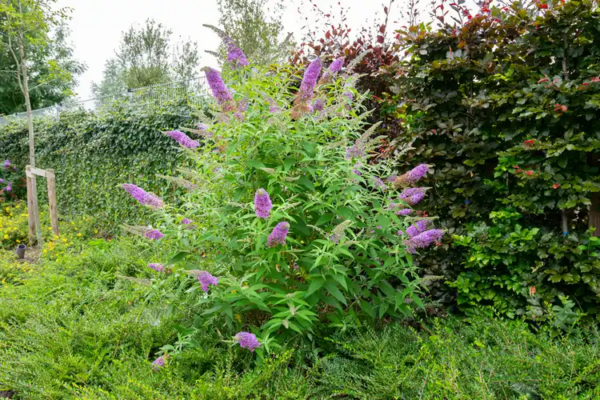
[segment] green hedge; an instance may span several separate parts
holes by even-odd
[[[561,296],[569,296],[577,305],[577,309],[600,319],[600,259],[597,251],[600,241],[587,233],[590,205],[595,212],[599,204],[591,201],[600,190],[598,159],[600,152],[600,126],[597,121],[600,104],[600,11],[592,1],[571,1],[563,5],[556,3],[549,9],[520,9],[516,4],[506,12],[496,8],[475,16],[462,26],[446,26],[435,32],[421,25],[401,34],[412,60],[404,64],[398,86],[397,103],[403,102],[409,135],[403,137],[416,148],[401,161],[412,164],[424,162],[437,166],[426,185],[432,187],[424,207],[430,214],[441,216],[440,224],[455,237],[423,260],[427,273],[446,276],[451,288],[439,286],[432,292],[442,297],[455,295],[460,308],[468,311],[479,305],[491,305],[499,312],[512,316],[521,314],[537,320],[545,318],[543,302],[548,301],[561,308]],[[568,228],[563,230],[563,214]]]
[[[167,199],[176,199],[178,189],[164,179],[158,178],[156,174],[171,175],[175,168],[182,165],[181,149],[175,142],[160,132],[192,124],[192,109],[185,104],[175,103],[159,107],[133,107],[125,103],[115,105],[98,116],[92,113],[81,111],[62,113],[58,119],[35,119],[37,167],[48,169],[55,169],[57,178],[57,193],[59,210],[62,215],[95,215],[104,229],[113,230],[125,219],[128,223],[144,221],[147,211],[141,207],[134,207],[133,201],[118,185],[127,182],[134,183]],[[23,171],[28,161],[27,129],[25,120],[17,120],[0,128],[0,159],[10,158],[19,171]],[[45,190],[42,181],[39,185],[40,197],[44,196]]]

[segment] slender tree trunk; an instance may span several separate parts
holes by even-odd
[[[31,102],[29,93],[28,78],[28,71],[27,60],[25,52],[25,46],[23,33],[20,29],[19,34],[19,54],[21,63],[21,69],[22,89],[25,100],[27,113],[29,142],[29,157],[30,165],[32,168],[36,166],[35,159],[35,145]],[[36,230],[37,244],[42,246],[43,240],[39,212],[37,192],[37,180],[35,174],[31,178],[31,199],[30,203],[32,208]]]

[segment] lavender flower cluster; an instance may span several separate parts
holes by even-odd
[[[315,87],[322,67],[319,57],[309,64],[305,72],[299,91],[297,95],[297,102],[304,103],[308,103],[312,99]]]
[[[6,192],[11,192],[12,190],[12,183],[4,180],[5,179],[0,179],[0,183],[7,183],[7,187],[6,185],[2,190]],[[8,169],[12,167],[11,162],[9,159],[6,159],[3,164],[3,168],[6,169]]]
[[[234,336],[234,340],[239,344],[241,348],[245,348],[252,352],[261,345],[254,334],[247,332],[240,332]]]
[[[198,141],[193,140],[188,136],[184,133],[178,130],[172,130],[174,131],[169,131],[165,133],[165,134],[173,139],[186,148],[195,149],[200,145]]]
[[[200,272],[197,276],[197,278],[201,285],[202,289],[205,293],[207,293],[210,285],[217,286],[219,282],[219,279],[211,275],[209,272],[205,271],[200,271]]]
[[[208,85],[211,89],[213,96],[218,103],[223,107],[223,111],[234,111],[235,105],[233,98],[222,79],[218,71],[214,69],[208,67],[204,69]]]
[[[161,208],[164,206],[164,202],[159,198],[147,192],[141,188],[133,184],[123,184],[122,187],[136,200],[141,204],[149,206],[153,208]]]
[[[166,355],[165,355],[157,358],[152,364],[153,369],[155,370],[159,370],[159,369],[164,367],[166,363],[166,359],[169,357]]]
[[[163,238],[164,236],[165,235],[158,230],[154,229],[150,229],[146,231],[144,235],[145,237],[151,240],[159,240]]]
[[[158,272],[163,272],[165,268],[163,265],[156,263],[152,263],[148,264],[148,267]]]
[[[341,70],[344,64],[344,57],[340,57],[332,62],[329,67],[325,72],[319,82],[319,84],[323,84],[329,82],[332,78],[334,76]]]
[[[257,190],[255,194],[254,202],[255,208],[255,212],[258,218],[262,218],[265,219],[269,217],[271,210],[273,206],[268,193],[264,189],[260,188],[262,189]]]
[[[417,204],[425,198],[425,192],[424,188],[407,188],[399,195],[399,199],[403,200],[407,205],[413,206]]]
[[[277,245],[285,245],[288,232],[290,226],[288,222],[282,222],[277,224],[271,233],[268,237],[267,242],[267,247],[273,247]]]
[[[415,254],[417,249],[421,248],[425,248],[434,243],[440,241],[444,234],[443,230],[437,229],[434,229],[425,231],[414,236],[404,242],[407,248],[410,253]]]
[[[228,48],[227,61],[231,63],[234,68],[241,67],[250,65],[246,57],[242,51],[235,43],[230,37],[226,42],[227,48]]]

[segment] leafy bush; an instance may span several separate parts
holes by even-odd
[[[398,318],[410,312],[410,303],[422,306],[416,274],[409,253],[440,240],[443,231],[427,229],[430,220],[407,216],[424,195],[423,188],[406,188],[403,200],[398,199],[398,194],[386,180],[390,170],[383,164],[369,164],[375,127],[363,132],[365,114],[361,114],[360,98],[346,84],[350,77],[335,78],[335,67],[323,73],[318,90],[314,92],[321,68],[320,60],[315,60],[308,66],[298,93],[291,93],[287,69],[236,69],[229,78],[235,98],[224,84],[217,71],[208,68],[207,77],[217,101],[214,113],[220,121],[204,128],[207,141],[200,149],[179,131],[170,134],[188,149],[196,166],[185,174],[198,189],[185,199],[182,215],[167,217],[160,233],[139,228],[147,237],[158,238],[162,235],[181,251],[169,264],[185,259],[182,264],[194,270],[199,282],[189,290],[198,303],[211,305],[204,313],[206,324],[219,325],[224,321],[232,332],[250,329],[260,336],[259,356],[275,349],[288,337],[300,333],[312,339],[319,328],[326,326],[345,329],[383,318]],[[143,204],[161,209],[162,201],[130,185],[124,188]],[[428,167],[422,164],[406,176],[406,187],[415,183],[427,173]],[[251,350],[258,345],[252,335]],[[199,262],[208,271],[197,270]]]
[[[495,305],[500,311],[509,315],[527,314],[530,318],[538,318],[538,304],[545,300],[560,304],[560,294],[573,298],[582,312],[594,317],[600,316],[598,306],[599,285],[597,241],[587,232],[597,214],[600,177],[598,170],[600,131],[595,121],[600,93],[600,52],[597,19],[600,14],[595,2],[581,1],[538,3],[533,7],[521,8],[518,4],[502,9],[484,4],[476,15],[457,5],[451,7],[468,17],[459,25],[442,24],[438,31],[425,25],[415,26],[401,32],[401,43],[411,58],[399,66],[402,73],[397,82],[396,104],[401,104],[409,134],[399,138],[400,143],[410,142],[415,149],[402,158],[404,163],[424,162],[436,165],[435,173],[427,177],[426,184],[435,188],[422,207],[431,214],[440,216],[441,225],[456,236],[454,244],[448,241],[438,252],[422,260],[425,273],[446,276],[457,290],[461,309],[468,310],[479,304]],[[452,300],[452,293],[439,285],[431,290],[439,298]]]
[[[114,105],[99,116],[81,111],[62,113],[58,119],[39,119],[35,121],[37,164],[40,168],[56,170],[57,180],[57,200],[60,213],[66,216],[85,215],[95,215],[103,229],[114,230],[125,218],[131,221],[142,220],[148,216],[143,209],[132,208],[130,199],[118,188],[119,184],[134,180],[167,199],[176,199],[179,192],[171,183],[157,175],[172,175],[176,166],[181,166],[181,153],[168,137],[155,133],[178,127],[190,121],[193,108],[185,104],[175,103],[161,107],[144,106],[137,108],[124,103]],[[23,121],[18,120],[0,128],[0,159],[9,158],[21,172],[28,162],[27,129]],[[46,190],[38,190],[42,200]]]

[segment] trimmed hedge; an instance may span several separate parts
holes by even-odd
[[[174,141],[160,132],[192,124],[192,109],[185,104],[175,103],[160,107],[131,107],[125,103],[115,105],[99,116],[85,111],[65,112],[57,119],[35,119],[36,149],[36,161],[38,168],[55,169],[57,178],[57,193],[59,210],[62,215],[94,215],[103,229],[114,230],[122,221],[135,222],[143,221],[149,212],[141,207],[133,207],[132,199],[118,186],[123,183],[132,182],[167,199],[176,200],[178,189],[156,174],[171,175],[175,168],[182,165],[181,149]],[[25,120],[16,120],[0,129],[0,159],[10,158],[19,171],[23,171],[28,161],[27,129]],[[44,196],[43,182],[39,182],[40,197]]]
[[[569,296],[576,304],[578,310],[600,320],[600,241],[588,232],[589,211],[600,211],[592,200],[600,190],[598,159],[600,152],[600,126],[597,121],[600,104],[600,11],[592,1],[571,1],[563,5],[557,2],[549,9],[520,9],[517,4],[504,11],[494,8],[474,16],[462,26],[445,26],[436,32],[421,26],[402,33],[402,39],[412,59],[400,66],[396,104],[402,103],[409,134],[400,140],[413,141],[415,149],[401,160],[412,164],[423,162],[437,166],[426,185],[432,188],[423,208],[431,214],[440,216],[441,224],[455,237],[422,261],[427,273],[445,276],[451,287],[440,285],[432,290],[436,296],[457,301],[460,308],[468,312],[480,305],[492,305],[496,311],[510,316],[521,315],[538,320],[546,318],[544,301],[563,308],[561,296]]]

